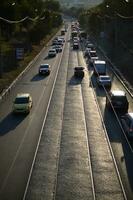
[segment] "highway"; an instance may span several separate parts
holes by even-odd
[[[7,96],[0,103],[0,189],[0,200],[6,200],[10,199],[17,200],[23,199],[51,200],[55,199],[59,200],[64,199],[74,200],[83,199],[115,200],[131,199],[132,195],[131,185],[131,178],[129,181],[129,171],[132,174],[127,167],[123,167],[123,162],[118,162],[124,150],[124,159],[127,158],[128,162],[125,162],[128,167],[132,162],[132,153],[126,140],[125,137],[121,137],[122,143],[118,136],[113,140],[117,147],[122,146],[117,149],[113,148],[113,152],[109,142],[107,135],[108,131],[121,131],[119,127],[109,127],[106,132],[107,123],[116,124],[113,114],[109,114],[105,117],[104,99],[105,93],[97,88],[94,77],[94,89],[90,83],[91,77],[91,72],[89,72],[81,49],[76,51],[72,49],[70,38],[70,29],[66,34],[63,52],[58,54],[55,58],[48,58],[47,56],[50,45],[43,49],[38,58],[32,65],[32,66],[15,85]],[[33,101],[33,107],[29,115],[13,115],[12,110],[12,105],[15,95],[21,92],[28,92],[32,95]],[[52,69],[50,75],[46,77],[38,76],[38,68],[41,63],[49,63]],[[84,80],[77,79],[73,76],[74,72],[74,67],[82,64],[86,68]],[[126,187],[125,180],[129,183]],[[114,153],[116,158],[117,162],[115,162]],[[102,120],[103,115],[104,124]],[[129,190],[129,197],[127,194]]]

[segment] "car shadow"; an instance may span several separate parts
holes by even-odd
[[[36,74],[31,80],[31,82],[36,81],[40,81],[46,78],[47,76],[46,75],[42,75]]]
[[[43,59],[45,60],[49,59],[49,56],[47,56]]]
[[[72,86],[76,85],[81,84],[81,83],[83,79],[84,78],[77,78],[74,76],[72,76],[69,82],[69,85],[73,85]]]
[[[27,115],[25,114],[21,115],[13,114],[12,112],[8,114],[0,123],[0,136],[4,136],[4,135],[9,133],[10,131],[15,129],[25,118]]]

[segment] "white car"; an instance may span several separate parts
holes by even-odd
[[[110,76],[106,75],[100,75],[99,77],[98,75],[97,82],[99,86],[103,86],[108,88],[111,89],[111,80]]]
[[[51,70],[50,69],[50,65],[48,64],[41,64],[39,68],[39,75],[49,75]]]
[[[32,107],[32,103],[33,104],[31,95],[28,93],[20,93],[19,95],[18,93],[13,103],[13,112],[16,113],[29,113]]]
[[[54,49],[50,49],[48,53],[48,57],[55,57],[56,55],[56,50]]]

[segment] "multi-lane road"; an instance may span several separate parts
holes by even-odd
[[[0,200],[9,200],[34,199],[39,200],[43,199],[50,200],[56,199],[60,200],[97,199],[101,200],[124,199],[132,199],[133,195],[132,188],[133,185],[132,180],[133,175],[132,170],[133,160],[132,151],[119,126],[113,114],[108,113],[105,108],[105,91],[98,89],[91,71],[88,71],[83,54],[82,49],[73,51],[70,39],[70,28],[65,36],[66,41],[64,45],[62,53],[58,53],[55,58],[49,58],[47,57],[50,44],[42,50],[37,59],[21,78],[17,82],[11,90],[2,100],[0,104]],[[33,107],[29,115],[12,115],[12,108],[13,100],[17,93],[26,92],[31,93],[33,100]],[[49,63],[51,66],[51,72],[49,76],[43,77],[38,75],[38,68],[41,63]],[[74,66],[82,65],[86,67],[85,76],[82,80],[77,79],[73,76],[74,72]],[[117,87],[118,83],[114,80],[113,87]],[[92,87],[91,78],[92,79],[94,88]],[[133,108],[131,103],[130,109]]]

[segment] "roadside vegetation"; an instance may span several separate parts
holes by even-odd
[[[54,0],[45,0],[47,1],[39,0],[13,0],[15,1],[7,0],[1,0],[0,11],[0,92],[8,86],[11,82],[27,65],[43,47],[48,41],[58,30],[62,24],[62,17],[60,5],[58,1]],[[23,59],[16,59],[16,48],[24,48],[24,55]]]
[[[120,71],[124,76],[131,84],[133,87],[133,78],[132,80],[133,74],[132,66],[133,60],[133,1],[131,0],[104,0],[103,3],[95,7],[90,9],[86,9],[79,13],[78,18],[79,21],[83,29],[87,31],[91,38],[95,39],[95,40],[100,47],[105,51],[107,55],[118,68]]]

